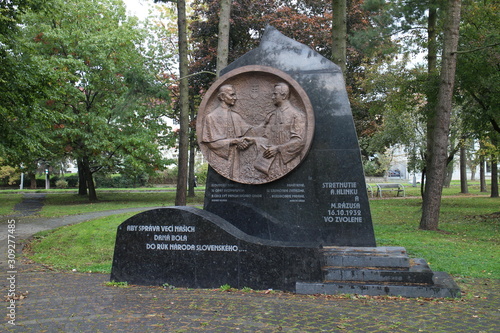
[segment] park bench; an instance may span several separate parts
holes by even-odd
[[[370,196],[371,197],[373,198],[374,191],[372,186],[370,184],[366,184],[366,189]]]
[[[403,185],[398,183],[384,183],[380,184],[376,184],[377,188],[377,195],[382,198],[382,192],[385,191],[395,191],[397,192],[397,196],[400,196],[400,193],[402,193],[402,196],[405,197],[405,189]]]

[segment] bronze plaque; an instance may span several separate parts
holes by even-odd
[[[222,76],[210,87],[201,103],[197,119],[197,135],[200,148],[211,167],[221,175],[236,182],[247,184],[264,184],[280,178],[293,170],[304,158],[310,147],[314,132],[314,112],[308,96],[298,83],[286,73],[271,67],[253,65],[238,68]]]

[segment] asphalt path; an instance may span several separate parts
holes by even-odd
[[[148,207],[128,208],[115,210],[111,210],[95,212],[51,218],[43,218],[36,215],[43,207],[46,194],[42,193],[24,193],[22,201],[14,207],[14,214],[1,217],[0,223],[2,228],[2,232],[0,232],[0,253],[7,254],[9,231],[8,224],[15,225],[15,240],[18,245],[21,241],[29,238],[40,231],[50,230],[62,226],[75,224],[107,216],[124,213],[139,212],[162,207]],[[2,255],[0,261],[0,268],[6,264],[6,255]]]

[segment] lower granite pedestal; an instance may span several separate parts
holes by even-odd
[[[296,292],[300,294],[354,294],[376,296],[383,295],[409,297],[423,297],[456,298],[462,294],[451,276],[443,272],[433,272],[423,259],[410,259],[403,247],[326,247],[322,249],[323,257],[323,264],[324,282],[296,282]]]
[[[305,294],[344,294],[387,295],[411,297],[459,297],[461,292],[447,273],[433,273],[423,259],[409,259],[404,248],[398,247],[320,247],[314,244],[273,241],[248,235],[218,216],[206,211],[190,207],[170,207],[143,212],[130,218],[118,227],[111,277],[113,281],[145,285],[167,285],[190,288],[217,288],[226,284],[236,288],[269,289],[285,290]]]

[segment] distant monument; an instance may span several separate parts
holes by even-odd
[[[156,285],[167,283],[178,287],[211,288],[227,284],[239,288],[267,289],[271,288],[306,293],[333,293],[394,294],[406,296],[455,297],[459,291],[447,274],[434,274],[423,260],[410,260],[403,248],[376,247],[359,146],[342,73],[339,67],[306,46],[284,36],[272,27],[268,27],[259,47],[230,64],[207,92],[201,104],[197,120],[198,143],[210,166],[207,177],[204,210],[188,207],[173,207],[148,211],[137,215],[122,223],[118,229],[111,279],[137,284]]]

